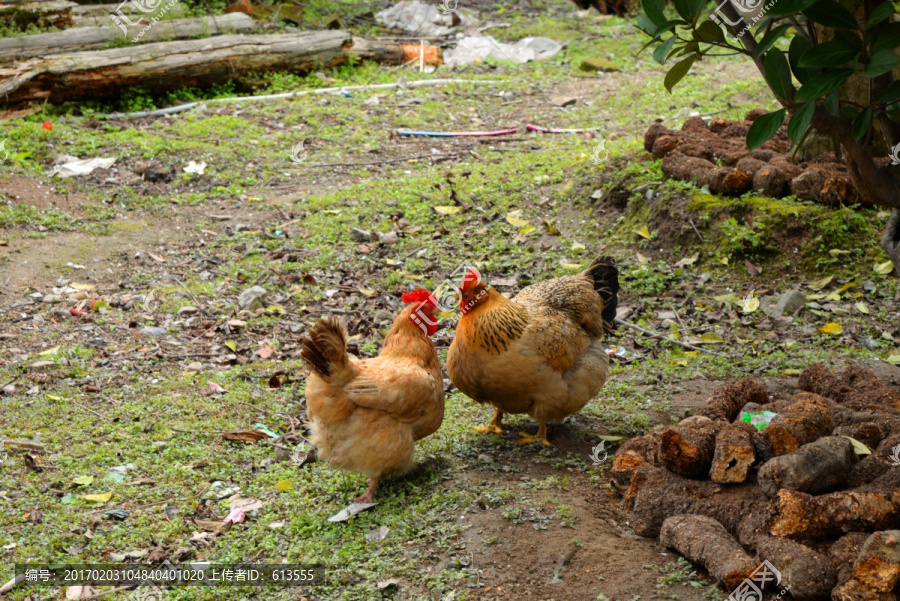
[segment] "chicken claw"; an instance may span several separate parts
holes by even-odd
[[[368,486],[366,492],[361,495],[356,499],[356,503],[373,503],[375,494],[379,483],[379,479],[369,478],[368,477],[367,482]]]
[[[503,434],[506,427],[502,422],[503,412],[499,410],[497,410],[494,416],[489,424],[485,426],[477,426],[472,429],[482,433],[494,433],[499,435]]]
[[[529,443],[538,442],[551,449],[552,445],[547,439],[546,430],[546,424],[539,424],[538,430],[535,435],[530,435],[524,432],[520,432],[521,440],[519,441],[519,445],[523,445]]]

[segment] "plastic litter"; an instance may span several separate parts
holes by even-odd
[[[759,412],[742,412],[740,417],[741,421],[749,423],[756,428],[761,430],[767,426],[777,414],[777,413],[769,411],[761,411]]]

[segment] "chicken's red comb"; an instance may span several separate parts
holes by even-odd
[[[470,269],[464,276],[461,288],[467,288],[471,284],[475,284],[481,279],[481,275],[478,271],[474,269]]]
[[[432,296],[431,292],[423,288],[421,288],[402,294],[402,301],[406,304],[429,300]]]

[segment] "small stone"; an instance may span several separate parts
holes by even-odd
[[[198,308],[191,306],[184,306],[179,309],[177,313],[179,315],[190,315],[194,314],[198,312]]]
[[[198,278],[202,281],[208,281],[213,278],[213,274],[210,272],[205,270],[200,272],[199,271]]]
[[[158,451],[160,451],[169,445],[167,441],[155,441],[151,445]]]
[[[580,68],[582,71],[593,72],[617,72],[620,70],[616,64],[604,59],[586,59],[581,63]]]
[[[360,229],[356,228],[351,228],[350,232],[350,236],[352,240],[359,242],[366,242],[374,240],[374,237],[372,233],[365,230]]]
[[[227,325],[232,328],[236,329],[240,329],[246,327],[246,321],[238,319],[232,319],[227,321]]]
[[[378,234],[379,240],[382,244],[387,245],[391,245],[396,243],[400,240],[396,232],[391,231],[383,234],[381,233]]]
[[[46,295],[41,299],[45,303],[58,303],[63,301],[62,297],[58,295],[52,294],[48,294],[50,295]]]
[[[478,460],[483,463],[489,464],[494,462],[493,458],[485,454],[479,454],[478,456]]]
[[[29,366],[29,372],[45,372],[52,368],[56,365],[54,361],[39,361],[34,363]]]
[[[768,297],[764,298],[761,304],[761,308],[764,313],[771,317],[780,317],[786,314],[792,314],[798,310],[806,306],[807,300],[805,296],[797,290],[789,290],[776,299],[773,297]]]
[[[577,98],[571,97],[559,96],[561,97],[552,97],[550,100],[551,103],[556,106],[561,107],[574,106],[577,102]]]
[[[254,286],[240,293],[238,300],[238,305],[243,310],[254,311],[258,309],[264,308],[267,294],[266,290],[260,286]]]
[[[216,215],[210,215],[210,219],[214,221],[218,221],[220,222],[224,221],[228,221],[232,219],[232,216],[228,215],[220,214]]]
[[[141,334],[145,336],[156,337],[165,335],[168,331],[164,328],[160,327],[149,327],[141,329]]]
[[[197,372],[202,371],[203,367],[203,364],[199,362],[191,362],[187,367],[188,370]]]

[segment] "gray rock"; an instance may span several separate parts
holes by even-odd
[[[765,297],[761,303],[761,308],[763,312],[771,317],[780,317],[786,314],[790,315],[802,308],[806,306],[807,300],[805,296],[797,290],[789,290],[776,299],[773,297]]]
[[[51,361],[39,361],[32,364],[28,368],[30,372],[45,372],[55,367],[55,362]]]
[[[238,304],[241,309],[250,311],[254,311],[263,307],[267,296],[267,291],[260,286],[254,286],[240,293],[238,300]]]
[[[167,330],[161,327],[154,327],[152,328],[148,327],[141,330],[141,334],[145,336],[155,337],[158,336],[162,336],[166,334]]]
[[[179,309],[177,313],[179,315],[190,315],[194,314],[198,312],[198,308],[191,306],[184,306]]]
[[[42,301],[45,303],[58,303],[63,301],[62,297],[58,295],[53,294],[50,294],[43,296]]]
[[[198,278],[202,281],[208,281],[212,279],[214,275],[210,272],[205,270],[203,271],[202,271],[198,274]]]

